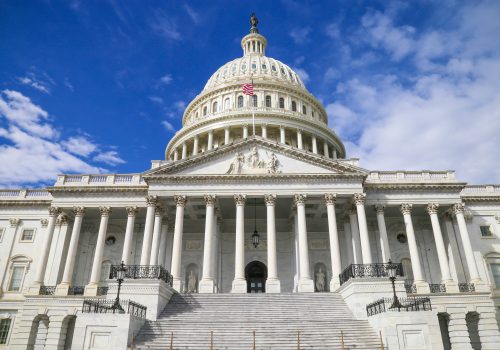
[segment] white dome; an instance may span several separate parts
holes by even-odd
[[[275,81],[280,84],[289,84],[298,87],[305,88],[303,83],[298,74],[285,64],[272,58],[256,54],[249,54],[231,61],[225,64],[216,71],[210,78],[204,88],[204,91],[213,89],[219,86],[238,81],[243,82],[252,80],[259,80],[264,77],[267,81]]]

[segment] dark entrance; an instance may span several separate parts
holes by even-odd
[[[257,261],[253,261],[248,264],[245,269],[245,276],[247,283],[247,293],[265,293],[265,284],[267,277],[267,267],[261,262]]]

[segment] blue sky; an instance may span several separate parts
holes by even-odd
[[[330,125],[343,139],[350,157],[359,157],[361,166],[374,170],[419,169],[457,169],[457,178],[472,183],[500,183],[500,93],[500,20],[500,1],[291,1],[104,1],[39,1],[5,0],[0,3],[0,181],[2,187],[36,187],[53,184],[58,173],[139,172],[149,169],[151,159],[162,159],[167,142],[180,127],[183,107],[200,92],[210,75],[222,64],[241,55],[240,40],[249,30],[248,16],[254,11],[258,14],[260,31],[269,41],[267,54],[288,64],[300,74],[309,90],[323,102],[329,115]]]

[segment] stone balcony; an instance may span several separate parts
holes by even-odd
[[[145,182],[142,178],[141,174],[88,174],[84,175],[59,175],[55,184],[54,187],[78,187],[87,186],[91,187],[100,186],[146,186]]]
[[[0,200],[14,201],[19,200],[17,201],[34,200],[51,200],[52,198],[51,194],[47,190],[43,189],[0,189]]]
[[[367,178],[366,182],[375,184],[378,183],[406,183],[404,182],[413,183],[417,182],[420,183],[438,183],[447,182],[454,183],[458,182],[455,177],[455,172],[450,170],[442,171],[431,171],[425,170],[423,171],[378,171],[370,172]]]

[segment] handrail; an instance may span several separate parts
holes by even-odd
[[[375,263],[373,264],[352,264],[347,267],[339,276],[341,285],[346,282],[351,278],[372,277],[389,277],[388,270],[389,265],[393,266],[396,265],[396,276],[403,276],[403,267],[401,263]]]
[[[125,273],[125,279],[158,279],[162,280],[170,286],[174,285],[173,284],[173,277],[163,266],[159,265],[125,265],[126,270]],[[109,279],[116,279],[118,269],[122,265],[112,265],[110,269]]]
[[[371,303],[366,306],[367,315],[371,316],[388,311],[399,311],[397,312],[406,311],[431,311],[432,309],[431,301],[429,297],[409,297],[407,298],[398,298],[399,302],[399,305],[395,307],[394,298],[382,298]]]
[[[146,318],[147,307],[141,304],[134,302],[130,300],[120,300],[119,302],[121,309],[114,307],[116,301],[113,299],[84,299],[82,307],[82,313],[126,313],[142,318]]]

